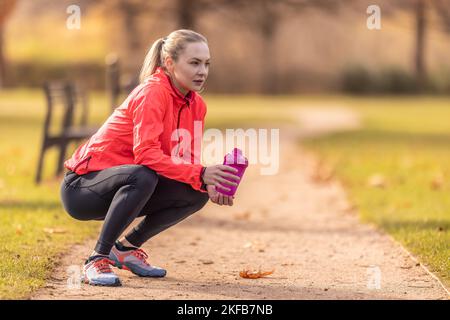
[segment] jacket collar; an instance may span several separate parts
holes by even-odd
[[[192,105],[195,99],[196,92],[195,94],[195,92],[191,90],[185,95],[183,95],[180,91],[173,83],[169,75],[160,67],[158,67],[153,75],[154,77],[158,78],[161,82],[170,92],[177,102],[177,105],[183,105],[187,103],[189,107],[191,105]]]

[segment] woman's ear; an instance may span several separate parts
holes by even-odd
[[[166,69],[169,73],[173,73],[174,65],[173,59],[169,56],[167,56],[164,61],[164,64]]]

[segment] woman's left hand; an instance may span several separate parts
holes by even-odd
[[[215,187],[214,185],[207,185],[207,188],[208,194],[212,202],[217,204],[220,205],[227,205],[232,206],[233,202],[234,196],[228,196],[218,192]]]

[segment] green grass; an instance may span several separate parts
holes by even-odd
[[[309,140],[306,145],[335,169],[337,178],[341,180],[348,191],[352,201],[358,208],[363,221],[373,223],[389,233],[438,274],[446,285],[450,286],[450,190],[450,98],[413,97],[409,98],[344,98],[340,101],[352,107],[363,116],[364,124],[362,130],[339,133]],[[384,187],[372,187],[368,180],[374,175],[381,175]]]
[[[63,212],[59,199],[59,179],[48,178],[51,170],[53,171],[56,158],[55,151],[48,155],[45,172],[47,178],[41,186],[35,186],[33,182],[41,140],[44,111],[44,99],[40,92],[17,90],[17,91],[0,91],[0,164],[0,299],[7,299],[24,298],[37,288],[43,285],[46,278],[57,261],[59,253],[63,251],[71,244],[82,241],[91,236],[98,230],[98,223],[83,223],[76,221]],[[48,233],[45,229],[58,229],[64,233]]]

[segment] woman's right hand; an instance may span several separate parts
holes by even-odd
[[[238,183],[224,179],[227,178],[231,179],[235,181],[239,181],[240,177],[232,173],[238,173],[238,170],[230,166],[224,165],[215,165],[207,167],[206,168],[203,174],[203,180],[205,184],[217,186],[226,191],[231,190],[225,186],[227,185],[232,186],[237,186]]]

